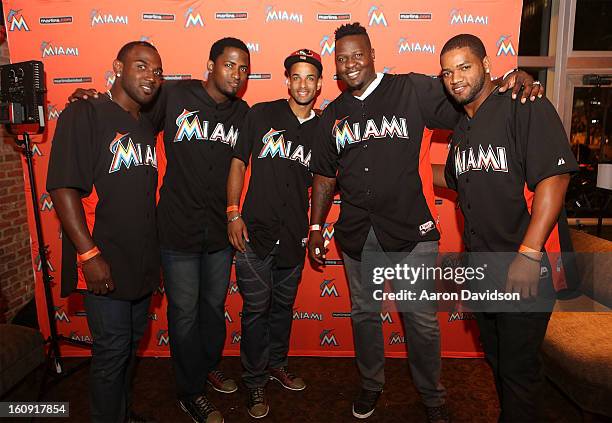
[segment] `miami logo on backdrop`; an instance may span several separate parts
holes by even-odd
[[[10,9],[7,15],[6,20],[9,25],[9,31],[16,31],[14,30],[23,31],[30,31],[29,27],[25,18],[20,12],[24,9],[20,9],[14,10],[15,9]]]
[[[324,279],[322,283],[321,283],[319,287],[321,292],[320,293],[320,297],[339,297],[338,291],[334,283],[333,283],[335,279]]]
[[[388,26],[388,24],[383,11],[376,6],[371,6],[368,12],[369,21],[368,26],[378,25],[382,25],[386,27]]]
[[[501,56],[502,54],[505,56],[509,55],[516,56],[516,52],[512,43],[510,39],[511,35],[501,35],[496,43],[496,47],[498,48],[496,56]]]

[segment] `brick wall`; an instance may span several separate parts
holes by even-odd
[[[29,230],[27,221],[26,204],[26,199],[24,191],[24,177],[21,164],[21,155],[13,139],[2,129],[0,133],[0,323],[9,322],[20,308],[32,298],[34,293],[34,279],[31,260]],[[8,48],[5,41],[0,47],[0,64],[8,63]]]

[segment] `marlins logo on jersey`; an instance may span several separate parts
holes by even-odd
[[[461,151],[458,147],[455,150],[455,167],[456,177],[469,171],[489,171],[489,169],[498,172],[508,172],[508,164],[506,151],[505,147],[495,147],[495,149],[489,144],[486,151],[481,144],[475,152],[473,146]]]
[[[199,110],[192,111],[184,110],[176,119],[177,131],[174,138],[174,142],[180,142],[185,139],[190,140],[195,137],[196,140],[201,140],[218,141],[229,145],[233,148],[237,140],[239,131],[232,125],[227,131],[222,122],[218,122],[209,137],[209,129],[210,125],[209,121],[205,120],[201,122],[198,115]]]
[[[368,119],[365,124],[365,128],[362,134],[360,123],[356,122],[351,125],[347,120],[349,116],[336,120],[332,128],[332,135],[335,139],[338,152],[339,153],[345,148],[346,144],[353,144],[368,140],[372,138],[380,139],[397,137],[398,138],[409,139],[406,118],[398,118],[394,115],[389,119],[385,116],[383,116],[379,126],[373,119]]]
[[[306,154],[304,147],[298,144],[293,148],[294,143],[289,140],[285,140],[283,133],[286,130],[276,130],[272,127],[262,138],[262,143],[264,144],[258,156],[260,159],[269,156],[273,158],[278,155],[278,157],[298,162],[308,168],[310,161],[312,155],[309,149]]]
[[[109,174],[119,171],[124,165],[127,170],[132,166],[139,166],[143,165],[152,166],[157,169],[156,149],[151,145],[143,145],[139,143],[134,143],[129,133],[125,134],[116,133],[114,140],[110,144],[109,149],[113,156],[109,170]]]

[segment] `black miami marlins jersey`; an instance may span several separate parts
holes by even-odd
[[[209,96],[200,80],[164,82],[159,97],[148,115],[158,130],[164,130],[164,147],[167,160],[167,166],[160,192],[158,207],[158,222],[161,247],[187,252],[217,251],[229,246],[226,222],[226,186],[233,149],[239,134],[239,130],[249,106],[242,100],[237,98],[218,104]]]
[[[311,157],[311,145],[313,141],[318,120],[317,115],[301,124],[292,111],[287,100],[280,100],[256,104],[248,113],[242,130],[235,147],[234,156],[247,164],[251,161],[251,176],[242,212],[243,217],[249,233],[250,242],[258,256],[263,259],[273,248],[277,240],[280,246],[277,264],[281,267],[292,267],[303,263],[305,252],[304,243],[308,230],[308,189],[312,181],[312,175],[308,169]]]
[[[116,289],[107,295],[111,298],[125,300],[135,300],[149,294],[160,284],[160,265],[155,212],[155,199],[157,183],[157,158],[155,148],[155,132],[149,121],[143,117],[136,119],[105,95],[89,101],[80,100],[69,105],[60,116],[53,140],[47,178],[47,191],[64,188],[77,189],[81,194],[88,228],[95,243],[110,266]],[[62,295],[67,296],[76,288],[86,289],[82,272],[76,265],[76,248],[65,234],[62,238]]]
[[[418,74],[411,73],[403,75],[385,74],[379,84],[363,101],[346,91],[328,105],[321,118],[312,157],[311,169],[313,173],[337,178],[342,200],[340,216],[335,226],[335,233],[343,252],[358,260],[369,229],[373,227],[379,241],[385,251],[409,251],[419,242],[440,239],[436,224],[432,174],[429,158],[429,144],[422,142],[424,128],[452,129],[462,115],[449,101],[439,80]]]
[[[473,118],[462,117],[453,134],[445,170],[445,177],[448,187],[457,191],[460,206],[465,218],[464,241],[469,252],[517,252],[530,221],[530,205],[536,185],[545,178],[576,171],[578,167],[557,112],[547,99],[517,105],[512,99],[510,93],[499,93],[496,89],[481,105]],[[568,229],[563,213],[556,231]],[[551,234],[563,239],[569,237],[562,234]]]

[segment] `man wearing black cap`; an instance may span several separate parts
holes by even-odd
[[[292,320],[293,307],[304,263],[308,223],[308,191],[312,178],[308,168],[311,156],[310,149],[318,119],[313,109],[315,99],[321,88],[322,63],[319,54],[307,49],[301,49],[288,56],[284,61],[290,98],[256,104],[248,113],[234,149],[227,187],[228,206],[227,211],[229,240],[236,250],[236,267],[237,281],[243,300],[241,347],[241,358],[244,369],[243,380],[249,390],[248,411],[253,418],[264,418],[269,412],[264,389],[269,378],[278,381],[284,388],[297,391],[305,388],[304,381],[287,371],[287,357]],[[251,176],[242,212],[238,208],[248,161],[252,160]]]

